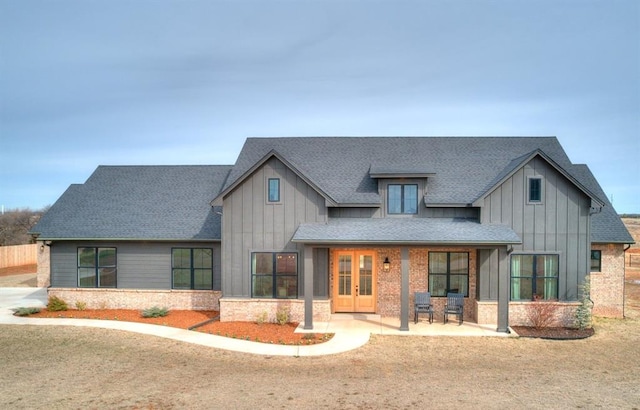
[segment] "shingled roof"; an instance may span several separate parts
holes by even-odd
[[[436,244],[463,245],[472,244],[477,245],[518,244],[523,243],[516,233],[508,226],[496,224],[481,224],[477,221],[461,218],[415,218],[407,219],[397,218],[393,219],[385,218],[330,218],[327,224],[315,223],[301,224],[291,241],[303,243],[307,242],[333,244]]]
[[[557,164],[565,169],[571,167],[571,162],[555,137],[292,137],[288,138],[248,138],[222,191],[224,194],[246,175],[253,166],[271,152],[275,152],[307,178],[338,205],[379,205],[381,201],[376,180],[369,175],[370,169],[424,169],[436,175],[429,179],[427,204],[470,204],[482,194],[490,181],[494,180],[514,160],[537,150],[542,151]]]
[[[618,243],[631,244],[635,242],[633,238],[618,215],[597,181],[586,164],[577,164],[572,166],[572,173],[578,176],[588,188],[597,195],[605,202],[605,206],[599,212],[592,215],[591,222],[591,239],[593,243]]]
[[[231,166],[99,166],[84,184],[72,184],[31,231],[42,240],[67,239],[174,240],[221,240],[221,208],[212,208],[208,201],[219,192],[230,170]]]
[[[335,206],[381,206],[376,177],[382,175],[408,175],[419,174],[428,177],[428,193],[425,203],[429,205],[469,205],[533,153],[541,153],[606,206],[592,218],[592,241],[599,243],[633,243],[633,239],[624,226],[599,185],[585,165],[573,165],[555,137],[295,137],[291,138],[248,138],[234,166],[99,166],[84,184],[72,184],[32,230],[42,240],[65,239],[178,240],[221,240],[221,207],[210,207],[211,198],[220,199],[250,174],[255,167],[271,155],[277,155],[310,183]],[[295,234],[300,238],[307,234],[332,241],[332,226],[325,228],[308,225]],[[499,242],[515,242],[510,231],[493,231],[486,234]],[[467,225],[477,240],[483,227]],[[361,233],[366,234],[372,225],[366,225]]]

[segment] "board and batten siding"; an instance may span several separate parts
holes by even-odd
[[[260,251],[270,252],[291,251],[298,251],[298,295],[303,297],[304,281],[303,262],[304,246],[292,243],[291,238],[301,223],[316,222],[326,222],[328,213],[324,197],[283,163],[274,157],[266,162],[249,176],[223,199],[223,240],[222,249],[223,267],[222,292],[225,297],[251,297],[251,268],[250,264],[251,252]],[[270,204],[267,199],[267,184],[269,178],[280,178],[280,202]]]
[[[535,157],[499,186],[485,198],[481,215],[481,223],[496,223],[509,225],[522,240],[522,245],[513,245],[513,252],[539,253],[557,253],[559,257],[559,297],[563,300],[577,300],[578,288],[588,271],[590,243],[590,215],[591,199],[541,157]],[[538,204],[528,203],[528,181],[529,177],[541,177],[543,182],[542,202]],[[493,277],[486,271],[495,264],[495,259],[482,254],[482,275],[488,279]],[[490,286],[480,283],[480,299],[491,299],[495,296],[489,293]]]
[[[51,246],[51,287],[72,288],[77,287],[77,248],[82,247],[115,247],[117,262],[117,289],[171,289],[171,257],[173,248],[213,248],[213,290],[220,290],[221,252],[220,243],[186,242],[80,242],[73,241],[66,242],[56,241]]]

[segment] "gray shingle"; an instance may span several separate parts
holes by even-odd
[[[581,181],[586,187],[606,203],[600,213],[593,214],[591,220],[591,240],[595,243],[623,243],[628,244],[635,243],[632,236],[627,229],[593,175],[587,165],[581,164],[572,165],[573,174],[579,176]]]
[[[315,243],[391,243],[424,244],[436,243],[441,244],[520,244],[521,240],[515,232],[507,226],[495,224],[481,224],[475,221],[461,218],[376,218],[370,219],[366,218],[331,219],[325,224],[315,223],[301,224],[294,235],[292,242]]]
[[[539,149],[561,166],[566,167],[572,164],[556,138],[552,137],[296,137],[292,138],[248,138],[243,148],[224,188],[231,186],[257,162],[272,150],[276,151],[339,204],[380,204],[376,181],[368,175],[370,167],[385,169],[422,169],[437,174],[428,180],[429,192],[426,203],[437,204],[468,204],[481,195],[489,182],[493,180],[515,159]]]
[[[221,224],[220,209],[213,209],[209,204],[210,199],[218,194],[230,170],[231,166],[99,166],[84,184],[71,186],[32,229],[32,233],[39,233],[41,239],[141,239],[164,240],[220,240]]]

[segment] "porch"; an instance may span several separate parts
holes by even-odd
[[[326,322],[315,321],[313,330],[304,330],[304,322],[299,325],[295,332],[304,333],[360,334],[365,333],[369,334],[403,336],[498,336],[503,337],[516,336],[512,333],[498,332],[495,325],[482,325],[470,322],[464,322],[460,326],[455,319],[444,325],[441,317],[436,316],[431,324],[426,319],[414,324],[413,322],[409,323],[409,330],[400,330],[400,318],[384,317],[377,314],[340,313],[331,315],[330,320]]]

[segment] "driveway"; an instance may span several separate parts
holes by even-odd
[[[22,287],[0,287],[0,310],[17,308],[20,307],[45,307],[47,302],[47,292],[46,288]]]

